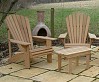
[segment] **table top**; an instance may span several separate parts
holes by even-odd
[[[54,52],[57,54],[66,55],[66,56],[74,54],[79,53],[90,51],[91,51],[91,48],[85,47],[71,47],[73,48],[62,49]]]

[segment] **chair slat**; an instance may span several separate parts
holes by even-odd
[[[73,16],[73,22],[74,34],[73,32],[74,36],[73,34],[74,39],[74,43],[76,43],[76,20],[75,22],[76,18],[75,16],[76,14],[71,15]]]
[[[14,27],[13,27],[16,32],[16,33],[18,36],[17,36],[19,41],[23,41],[23,38],[22,33],[20,29],[20,28],[17,17],[16,15],[12,15],[13,23]],[[18,33],[19,34],[17,34],[17,33]]]
[[[22,19],[21,16],[17,15],[16,17],[18,22],[21,33],[25,42],[27,42],[26,37],[24,33],[24,29],[22,28],[24,28],[22,23]]]
[[[17,40],[17,36],[13,28],[13,26],[10,21],[10,17],[8,18],[7,16],[6,20],[5,20],[9,30],[10,30],[11,34],[14,34],[12,35],[15,40]]]
[[[86,41],[87,36],[88,32],[88,30],[90,19],[87,15],[80,13],[74,13],[73,15],[69,15],[66,19],[67,26],[69,38],[70,39],[70,43],[85,43]]]
[[[31,33],[30,29],[31,31],[29,22],[28,18],[24,19],[26,20],[26,23],[28,32],[29,36],[28,34],[31,45],[31,48],[34,49],[33,47],[33,43],[31,35],[33,34]]]
[[[25,17],[20,15],[17,15],[13,14],[15,15],[10,15],[6,18],[6,22],[11,33],[12,35],[13,33],[12,37],[16,40],[27,42],[31,43],[32,44],[28,47],[31,49],[33,49],[32,35],[30,27],[28,18]],[[20,49],[21,51],[22,49],[20,45],[18,45]]]
[[[84,40],[84,44],[85,42],[88,34],[88,30],[90,19],[90,18],[91,17],[87,16],[86,27],[85,35]]]
[[[79,18],[80,16],[79,15],[81,14],[77,13],[76,16],[76,22],[77,20],[76,25],[77,26],[76,29],[77,29],[76,32],[76,40],[78,44],[79,42],[79,37],[80,31],[79,33],[79,28],[80,24],[79,26],[80,19]]]
[[[82,43],[82,35],[83,35],[82,31],[83,27],[82,29],[83,25],[83,15],[84,14],[80,13],[80,23],[79,36],[79,43]]]

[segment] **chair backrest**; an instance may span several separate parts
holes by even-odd
[[[67,17],[66,18],[67,28],[70,41],[70,43],[85,43],[86,41],[86,37],[87,39],[89,25],[90,19],[90,17],[82,13],[75,13],[71,15],[70,15]]]
[[[32,36],[29,22],[28,18],[20,15],[18,15],[12,14],[14,15],[10,15],[6,17],[5,21],[8,28],[14,40],[23,41],[24,42],[28,42],[32,44],[30,46],[29,45],[30,49],[34,49],[33,48]]]

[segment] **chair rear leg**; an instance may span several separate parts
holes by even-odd
[[[52,63],[52,54],[53,53],[47,55],[47,61],[48,63]]]

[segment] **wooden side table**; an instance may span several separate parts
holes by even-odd
[[[58,51],[55,51],[56,54],[58,54],[58,69],[60,72],[61,68],[61,64],[62,56],[66,57],[68,59],[69,63],[69,67],[68,68],[70,74],[72,71],[72,59],[75,58],[76,58],[76,65],[78,65],[79,61],[79,57],[82,56],[86,56],[86,69],[90,68],[89,67],[90,60],[91,50],[91,49],[87,47],[71,47],[73,48],[62,49]]]

